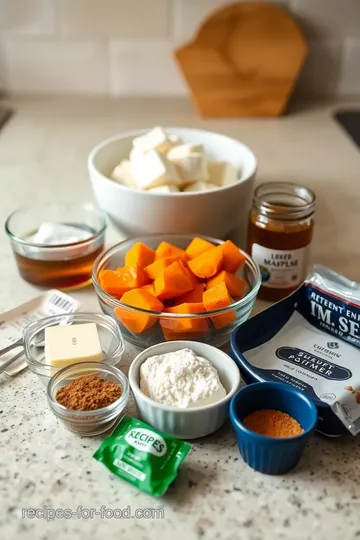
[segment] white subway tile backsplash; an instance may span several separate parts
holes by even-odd
[[[333,96],[337,94],[341,65],[341,61],[342,49],[340,41],[327,41],[308,41],[309,53],[302,72],[298,81],[296,89],[297,94],[319,96]]]
[[[113,95],[132,96],[167,96],[186,95],[187,91],[180,73],[172,56],[175,44],[167,41],[161,42],[112,42],[110,48],[111,86]]]
[[[32,34],[51,34],[54,30],[54,19],[53,0],[0,0],[0,31],[4,31],[9,33]]]
[[[346,96],[354,96],[360,94],[360,40],[349,40],[345,48],[345,52],[344,61],[342,69],[342,73],[340,79],[340,94]]]
[[[9,91],[20,93],[42,93],[105,94],[109,93],[109,80],[108,47],[104,44],[93,42],[52,41],[43,39],[35,40],[22,40],[4,39],[3,50],[7,70],[6,77]]]
[[[175,37],[189,40],[195,36],[198,28],[211,13],[221,7],[224,7],[232,3],[231,0],[173,0],[173,20],[172,24]],[[272,2],[283,6],[287,6],[289,0],[273,0]],[[249,0],[252,1],[262,1],[266,2],[268,0]]]
[[[210,13],[223,5],[229,4],[229,1],[225,0],[173,0],[173,26],[174,36],[177,38],[184,38],[184,40],[190,39],[195,36],[196,32],[200,25]]]
[[[292,10],[299,18],[302,23],[307,35],[317,38],[326,37],[343,37],[360,36],[360,0],[290,0],[290,5]]]
[[[142,39],[153,38],[157,39],[167,37],[169,32],[169,4],[167,0],[56,0],[56,13],[59,30],[64,36],[94,38],[120,38]]]
[[[203,21],[214,11],[237,0],[0,0],[0,89],[22,93],[58,93],[167,96],[188,95],[188,91],[173,57],[174,48],[192,39]],[[296,88],[295,95],[318,96],[349,95],[360,94],[360,0],[269,0],[289,9],[304,30],[309,42],[309,56]],[[264,0],[240,0],[245,1],[268,1]]]

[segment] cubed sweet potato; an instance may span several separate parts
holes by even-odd
[[[234,298],[239,299],[243,297],[246,285],[246,282],[242,279],[228,272],[223,270],[213,277],[214,278],[209,279],[206,285],[206,289],[210,289],[222,282],[224,282],[226,286],[230,296]]]
[[[163,329],[164,329],[168,332],[174,332],[178,334],[185,333],[206,333],[209,328],[206,318],[188,318],[174,319],[164,317],[166,318],[161,318],[160,323]],[[204,306],[202,302],[195,303],[185,303],[167,309],[167,312],[172,313],[184,314],[187,313],[192,314],[203,313],[205,310]]]
[[[152,283],[145,285],[140,288],[148,291],[154,296],[156,296],[155,293],[155,289],[153,283]]]
[[[177,297],[190,291],[194,288],[191,280],[183,265],[178,261],[176,261],[164,269],[156,278],[154,282],[156,296],[160,299],[168,299]]]
[[[188,332],[182,331],[178,332],[170,330],[164,327],[162,327],[162,329],[163,335],[166,341],[171,341],[186,340],[193,341],[197,340],[202,341],[204,338],[204,332]]]
[[[191,271],[198,277],[202,279],[207,279],[213,277],[220,270],[223,259],[223,251],[222,246],[218,246],[210,249],[201,254],[189,261],[188,260],[188,265]]]
[[[175,257],[182,258],[186,259],[187,257],[185,251],[185,250],[179,248],[167,242],[163,241],[159,244],[159,245],[157,249],[156,248],[155,260],[158,260],[167,257]]]
[[[155,280],[158,275],[167,267],[171,265],[175,261],[179,260],[179,256],[169,256],[171,257],[166,257],[155,261],[151,264],[148,266],[144,268],[144,270],[147,275],[151,280]]]
[[[185,303],[195,303],[202,302],[202,298],[205,287],[203,283],[196,283],[193,288],[192,290],[187,293],[176,298],[176,304],[179,305]]]
[[[214,247],[215,247],[213,244],[204,239],[197,237],[195,237],[190,243],[186,249],[185,251],[189,259],[192,259]]]
[[[155,259],[155,251],[150,248],[141,242],[136,242],[125,255],[125,265],[127,266],[136,265],[143,268],[153,263]]]
[[[125,292],[131,290],[132,286],[128,279],[127,280],[128,276],[122,276],[118,275],[116,271],[108,269],[109,270],[100,270],[98,277],[100,285],[107,293],[116,298],[120,298]]]
[[[115,314],[129,331],[138,334],[148,329],[156,323],[157,318],[150,314],[142,313],[121,307],[118,307],[113,310]],[[144,289],[134,289],[127,292],[121,297],[121,302],[130,306],[144,309],[150,311],[163,312],[163,306],[162,302],[148,291]]]
[[[200,283],[200,279],[196,276],[195,276],[191,270],[188,265],[188,261],[184,261],[182,260],[180,261],[184,267],[186,272],[190,278],[194,287],[198,284]]]
[[[131,266],[120,267],[116,269],[116,273],[129,287],[129,289],[138,288],[142,287],[142,286],[147,284],[151,281],[145,272],[144,269],[137,265],[129,265]]]
[[[223,254],[222,269],[230,273],[234,273],[242,267],[246,259],[244,255],[234,243],[228,240],[222,244]]]
[[[211,311],[232,305],[232,299],[230,295],[224,282],[221,282],[214,287],[203,292],[203,300],[204,306],[206,311]],[[235,320],[236,316],[234,310],[229,310],[228,312],[212,316],[211,320],[216,328],[220,329],[226,326]]]

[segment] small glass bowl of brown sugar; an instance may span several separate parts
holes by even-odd
[[[305,393],[288,384],[272,381],[254,383],[240,389],[234,396],[230,404],[230,418],[234,428],[240,452],[245,462],[254,469],[265,474],[282,474],[288,472],[296,466],[312,433],[316,429],[317,417],[317,409],[311,399],[307,397]]]
[[[129,387],[127,377],[116,367],[99,362],[82,362],[65,367],[52,377],[47,388],[48,403],[52,411],[64,424],[70,431],[83,436],[94,436],[102,433],[113,427],[128,402],[129,396]]]

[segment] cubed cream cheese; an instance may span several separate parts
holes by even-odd
[[[164,131],[161,127],[156,127],[144,135],[137,137],[133,140],[133,144],[134,148],[147,152],[151,150],[156,150],[161,153],[165,153],[171,148],[172,144],[168,137]]]
[[[183,192],[196,192],[196,191],[200,192],[204,192],[213,190],[218,189],[218,186],[209,182],[202,182],[198,181],[193,183],[189,185],[183,189]]]
[[[182,144],[182,140],[178,135],[170,134],[168,137],[169,140],[173,148],[174,147]]]
[[[111,175],[111,179],[130,188],[136,189],[136,183],[131,173],[131,166],[129,160],[124,160],[117,166],[116,166]]]
[[[202,144],[196,144],[189,143],[185,144],[180,144],[176,145],[170,150],[169,151],[169,158],[174,159],[180,159],[186,157],[190,154],[195,153],[205,154],[205,152],[204,148]]]
[[[143,157],[143,155],[145,152],[141,149],[137,147],[133,147],[131,151],[130,150],[129,159],[130,163],[134,162]]]
[[[222,161],[208,161],[207,165],[208,169],[209,181],[210,182],[220,187],[232,184],[238,180],[239,172],[235,166],[230,163]]]
[[[169,161],[166,157],[156,150],[150,150],[131,162],[131,172],[138,188],[143,190],[165,185],[171,185],[180,186],[183,182],[175,165]]]
[[[205,153],[202,145],[196,145],[186,144],[177,146],[176,146],[169,151],[167,155],[168,159],[179,168],[184,184],[191,182],[202,181],[207,181],[208,177],[207,162]]]
[[[101,361],[103,358],[103,354],[98,333],[97,328],[95,323],[80,324],[45,327],[45,360],[46,364],[56,367],[63,367],[80,362]]]

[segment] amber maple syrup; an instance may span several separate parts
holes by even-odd
[[[104,235],[95,237],[95,231],[86,226],[81,226],[77,224],[67,224],[85,231],[91,233],[91,237],[86,240],[81,240],[72,244],[53,246],[44,246],[32,247],[30,244],[20,253],[14,250],[14,254],[18,267],[20,275],[27,281],[35,285],[42,287],[66,290],[83,287],[91,282],[91,274],[94,261],[104,248]],[[22,239],[26,242],[27,238]],[[34,231],[29,236],[33,235]]]
[[[262,279],[262,283],[258,297],[263,300],[272,302],[280,300],[295,291],[306,277],[310,245],[312,240],[314,227],[315,197],[314,193],[307,188],[296,184],[272,182],[258,186],[254,194],[253,207],[250,213],[248,233],[248,251],[260,268]]]

